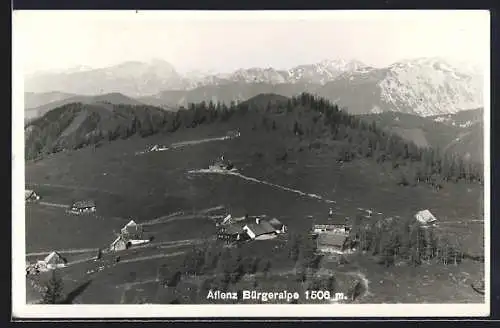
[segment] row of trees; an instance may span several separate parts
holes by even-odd
[[[290,233],[287,243],[287,252],[288,256],[293,262],[300,271],[305,273],[308,269],[317,269],[320,263],[321,259],[321,255],[316,253],[316,244],[315,240],[311,238],[308,234],[304,234]]]
[[[420,148],[397,135],[388,133],[379,128],[374,121],[370,123],[349,114],[339,109],[337,105],[332,104],[325,100],[309,94],[303,94],[288,101],[287,108],[292,109],[298,106],[309,108],[321,114],[308,121],[302,122],[295,120],[292,130],[293,134],[301,136],[310,131],[318,130],[325,126],[329,128],[332,139],[343,142],[335,150],[338,160],[348,161],[358,158],[374,158],[378,163],[390,162],[394,168],[401,166],[408,166],[407,180],[412,183],[425,183],[436,184],[440,181],[449,181],[456,182],[461,180],[471,183],[482,183],[483,172],[480,164],[464,160],[461,156],[451,153],[443,153],[439,149],[427,148]]]
[[[172,287],[176,286],[180,280],[182,276],[193,276],[204,275],[215,276],[210,280],[220,289],[225,289],[231,283],[236,283],[246,274],[254,274],[258,272],[267,273],[271,268],[271,261],[254,257],[242,256],[239,248],[225,248],[219,243],[208,243],[202,246],[195,246],[189,251],[186,254],[181,265],[174,268],[167,266],[160,267],[158,273],[159,279],[163,285]]]
[[[423,262],[433,261],[445,264],[459,264],[464,257],[458,236],[451,237],[442,235],[431,228],[424,228],[411,218],[393,219],[384,218],[377,219],[373,218],[367,219],[363,217],[357,217],[352,223],[352,229],[350,233],[350,237],[351,247],[355,247],[360,251],[367,252],[372,255],[379,257],[382,264],[389,266],[400,260],[406,261],[417,266]]]
[[[339,161],[351,161],[358,158],[370,158],[381,164],[388,163],[394,168],[405,167],[405,173],[401,175],[400,184],[405,185],[414,185],[420,183],[425,183],[438,187],[443,182],[453,182],[464,181],[470,183],[482,183],[483,170],[480,164],[465,160],[462,156],[452,153],[447,153],[431,148],[421,148],[397,135],[389,133],[378,127],[375,121],[369,122],[342,111],[338,106],[323,99],[309,94],[305,93],[292,98],[285,103],[269,104],[266,108],[262,118],[260,126],[266,131],[281,130],[285,129],[302,140],[310,140],[309,148],[321,149],[325,142],[325,129],[331,139],[338,141],[333,148],[328,148]],[[272,115],[282,111],[284,106],[288,114],[296,117],[290,125],[286,122],[277,123],[281,116]],[[254,122],[253,130],[259,130],[258,123]]]
[[[254,256],[243,256],[239,247],[227,248],[223,247],[222,244],[216,242],[193,247],[185,256],[181,264],[175,267],[165,265],[160,267],[158,271],[158,276],[159,280],[164,286],[175,287],[179,282],[183,276],[197,277],[201,275],[205,276],[206,283],[203,285],[208,289],[227,290],[230,285],[238,282],[245,275],[261,274],[265,276],[269,273],[272,267],[272,263],[270,259],[265,259]],[[288,257],[288,263],[296,265],[297,271],[297,279],[305,282],[308,276],[307,272],[318,268],[321,257],[315,253],[316,243],[306,235],[292,234],[286,244],[283,254]],[[325,284],[325,281],[315,279],[314,284]],[[328,280],[330,284],[334,284],[334,278]],[[257,287],[257,278],[254,282],[254,287]]]
[[[26,158],[34,158],[40,154],[55,152],[65,149],[72,149],[98,144],[105,140],[111,141],[119,138],[126,139],[133,135],[139,135],[143,137],[162,132],[173,133],[181,128],[195,128],[200,125],[232,120],[236,116],[243,116],[251,112],[255,120],[248,119],[248,124],[253,124],[255,131],[259,125],[269,131],[284,130],[302,139],[320,143],[326,131],[331,139],[339,141],[333,151],[339,160],[348,161],[358,158],[371,158],[380,163],[389,162],[395,167],[405,166],[409,169],[400,183],[404,184],[425,183],[436,184],[442,181],[462,181],[482,183],[482,166],[472,163],[466,162],[460,157],[453,154],[446,154],[434,149],[422,149],[396,135],[388,133],[379,128],[375,122],[369,123],[342,110],[336,105],[326,100],[307,93],[303,93],[284,102],[269,102],[264,111],[248,102],[228,106],[222,103],[204,102],[189,105],[187,109],[183,108],[176,112],[170,112],[149,106],[111,105],[113,110],[101,109],[82,104],[69,104],[49,112],[44,116],[31,122],[26,142]],[[82,121],[72,129],[68,129],[78,116]],[[280,113],[286,108],[286,115],[271,115],[275,113]]]

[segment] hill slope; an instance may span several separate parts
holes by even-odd
[[[417,60],[398,62],[384,68],[375,68],[360,64],[351,64],[333,71],[323,70],[316,65],[314,69],[306,65],[300,66],[289,71],[292,77],[284,79],[283,74],[270,70],[261,70],[255,69],[248,71],[241,70],[226,78],[213,77],[206,81],[199,87],[189,90],[165,91],[144,101],[156,105],[162,104],[186,106],[188,102],[213,101],[231,102],[244,100],[260,93],[274,93],[289,97],[304,92],[314,93],[346,108],[352,114],[361,114],[394,111],[427,116],[447,114],[482,106],[482,76],[478,73],[465,72],[439,59],[417,59]],[[317,70],[327,75],[317,74]]]
[[[149,62],[137,62],[133,61],[120,64],[111,67],[78,71],[73,71],[58,73],[45,73],[37,74],[26,79],[25,84],[25,90],[32,92],[43,92],[58,91],[72,93],[82,95],[93,95],[97,94],[119,92],[132,97],[154,94],[166,89],[177,88],[183,83],[183,78],[178,74],[173,66],[167,62],[162,60],[153,60]]]
[[[384,68],[350,72],[344,73],[335,80],[328,83],[317,91],[319,95],[347,107],[352,114],[375,113],[382,111],[393,111],[416,114],[420,116],[428,116],[452,113],[467,109],[477,108],[483,105],[482,95],[483,85],[482,75],[466,73],[456,68],[452,67],[443,60],[422,58],[414,60],[398,62]]]
[[[478,109],[473,109],[461,111],[456,113],[449,114],[435,115],[428,118],[437,122],[441,122],[445,124],[464,128],[483,121],[484,112],[484,108],[476,108]]]
[[[275,99],[277,95],[261,95],[246,103],[229,106],[211,103],[194,104],[187,110],[168,112],[156,107],[106,104],[91,104],[73,103],[54,109],[30,124],[26,129],[26,158],[35,158],[41,154],[56,152],[64,149],[79,148],[86,145],[94,145],[106,140],[125,139],[136,134],[146,136],[161,132],[172,133],[180,129],[190,129],[209,124],[223,124],[230,121],[233,128],[255,131],[260,130],[265,133],[278,131],[284,137],[283,146],[299,152],[306,147],[313,149],[326,147],[337,160],[349,161],[355,158],[375,158],[379,161],[391,160],[394,165],[409,164],[420,161],[426,167],[433,164],[426,159],[438,160],[433,150],[419,148],[415,143],[406,141],[397,135],[385,132],[374,123],[367,123],[342,111],[324,99],[304,93],[285,102],[270,102],[266,108],[253,107],[252,102],[262,103],[263,99]],[[450,179],[449,172],[441,172],[441,164],[431,169],[420,169],[412,172],[411,180],[420,181],[422,175],[443,174],[443,178]],[[461,179],[480,179],[480,168],[475,168],[472,176],[472,165],[467,173],[462,171],[456,178]],[[455,154],[449,154],[450,165],[463,165],[454,158]],[[286,160],[286,150],[281,155]]]
[[[483,134],[482,111],[479,109],[443,115],[428,117],[421,117],[414,115],[395,112],[391,112],[376,114],[362,115],[361,117],[369,122],[374,121],[381,127],[386,130],[399,135],[405,139],[421,147],[429,147],[458,154],[479,163],[483,163]]]
[[[58,100],[47,103],[37,107],[31,108],[25,106],[25,120],[31,120],[38,117],[42,116],[49,111],[56,108],[72,103],[97,104],[103,104],[107,103],[114,104],[137,105],[141,105],[142,103],[136,100],[119,93],[111,93],[94,96],[68,95],[60,96]],[[43,98],[47,99],[46,97]]]
[[[477,254],[483,252],[483,226],[477,223],[483,216],[482,187],[476,178],[481,175],[454,157],[439,157],[436,152],[421,149],[353,116],[346,114],[325,100],[304,94],[285,101],[275,95],[260,95],[238,106],[197,104],[174,113],[147,106],[70,104],[49,112],[28,128],[39,132],[38,137],[27,140],[28,147],[39,141],[55,145],[85,140],[86,133],[95,136],[85,141],[90,145],[103,143],[106,133],[113,141],[98,147],[86,147],[73,151],[60,152],[26,163],[26,184],[42,195],[45,203],[28,203],[26,211],[26,243],[32,262],[42,250],[108,247],[121,227],[132,218],[143,225],[146,235],[155,237],[148,245],[105,255],[93,262],[94,251],[87,257],[73,255],[72,264],[60,271],[65,278],[65,287],[89,278],[89,272],[102,272],[92,276],[92,284],[78,299],[78,303],[169,303],[181,294],[183,303],[207,303],[205,288],[232,290],[257,288],[269,291],[311,287],[318,274],[335,277],[335,292],[349,292],[354,276],[369,282],[371,295],[356,302],[376,303],[456,302],[458,290],[462,301],[481,301],[465,279],[481,277],[482,265],[465,259],[447,266],[449,255],[456,250]],[[220,245],[223,253],[213,252],[211,240],[218,233],[210,216],[215,214],[238,216],[250,215],[276,217],[287,225],[287,233],[272,240],[248,242],[229,250]],[[311,225],[326,218],[330,207],[335,213],[331,221],[342,222],[352,218],[353,234],[364,236],[355,254],[346,254],[342,265],[326,256],[316,256],[313,244],[294,242],[307,240]],[[420,267],[426,247],[413,218],[414,212],[428,207],[439,219],[443,227],[429,237],[440,254]],[[97,213],[82,217],[69,214],[60,208],[77,199],[94,199],[97,205]],[[239,171],[233,174],[200,172],[222,153]],[[165,288],[163,279],[178,270],[183,276],[178,286]],[[159,152],[139,153],[152,145],[175,146]],[[219,283],[217,278],[240,270],[239,278]],[[297,268],[311,270],[315,278],[300,279]],[[237,128],[241,133],[239,137],[222,140],[218,138]],[[123,140],[115,140],[117,128],[126,126]],[[253,274],[242,278],[249,271],[244,263],[254,263]],[[132,137],[145,132],[154,134],[146,138]],[[374,214],[365,221],[364,214],[369,208]],[[268,98],[271,105],[261,106]],[[159,124],[147,128],[147,122]],[[458,236],[457,247],[452,236]]]
[[[187,106],[188,103],[206,101],[223,102],[242,101],[261,93],[274,93],[289,97],[304,92],[312,92],[349,109],[351,114],[361,114],[393,111],[428,116],[453,113],[482,106],[483,81],[481,72],[467,68],[456,67],[439,58],[420,58],[412,60],[404,60],[382,68],[374,68],[357,61],[336,60],[296,66],[287,70],[279,70],[272,68],[256,68],[240,69],[228,74],[214,74],[202,76],[180,75],[171,64],[161,60],[152,61],[147,63],[130,62],[107,68],[64,73],[44,74],[27,79],[25,85],[25,90],[39,92],[57,90],[63,92],[87,95],[114,92],[120,92],[132,97],[142,97],[141,101],[151,105],[164,107]]]
[[[31,109],[39,107],[47,104],[59,101],[76,96],[75,94],[54,91],[52,92],[37,93],[33,92],[25,92],[24,97],[24,109]]]
[[[215,103],[219,102],[229,104],[232,102],[241,102],[260,94],[272,93],[287,97],[291,97],[306,91],[314,92],[320,85],[313,84],[293,83],[295,84],[285,83],[278,84],[262,83],[252,83],[234,82],[227,84],[202,86],[191,90],[178,90],[164,91],[155,96],[138,98],[141,102],[157,106],[164,106],[175,107],[182,106],[187,107],[189,103],[199,103],[203,101],[207,102],[211,101]]]
[[[76,149],[88,145],[95,145],[102,139],[113,140],[119,137],[126,138],[137,132],[144,136],[152,133],[158,124],[163,124],[165,113],[162,109],[149,106],[127,105],[95,102],[87,104],[81,103],[69,103],[51,110],[41,117],[30,122],[25,129],[26,147],[26,158],[32,158],[37,156],[41,153],[51,153],[69,149]]]

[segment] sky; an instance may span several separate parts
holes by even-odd
[[[162,59],[168,61],[181,73],[195,70],[227,72],[240,68],[259,67],[270,67],[285,69],[301,64],[310,64],[326,59],[355,59],[376,67],[383,67],[399,60],[421,57],[441,57],[458,62],[468,62],[478,65],[488,65],[490,42],[489,11],[310,11],[267,12],[138,11],[17,11],[13,13],[13,34],[15,57],[23,62],[24,75],[39,71],[64,69],[80,66],[96,68],[109,66],[128,61],[147,61],[153,59]]]

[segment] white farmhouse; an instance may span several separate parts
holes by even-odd
[[[415,215],[415,219],[420,223],[423,225],[432,225],[438,222],[435,216],[427,209],[419,211]]]

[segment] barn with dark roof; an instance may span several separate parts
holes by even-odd
[[[76,213],[92,213],[96,211],[96,205],[94,201],[92,200],[80,200],[82,201],[77,201],[72,204],[70,208],[70,211]]]
[[[251,239],[266,239],[271,237],[276,234],[276,229],[267,221],[257,218],[255,222],[253,223],[249,223],[244,226],[243,229],[248,235]]]

